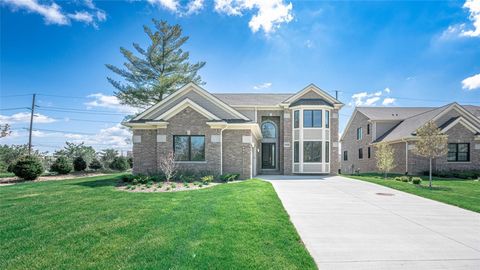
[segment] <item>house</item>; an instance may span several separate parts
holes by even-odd
[[[322,174],[337,173],[340,165],[338,158],[338,112],[343,104],[316,86],[311,84],[296,93],[291,94],[269,93],[245,93],[223,94],[211,93],[196,84],[190,83],[122,125],[130,127],[133,132],[133,173],[154,173],[159,171],[159,162],[164,155],[173,151],[180,170],[207,171],[218,174],[229,173],[240,173],[242,178],[248,178],[260,174],[299,174],[303,173]]]
[[[459,170],[472,170],[480,168],[480,106],[463,105],[452,103],[437,108],[427,107],[356,107],[341,137],[341,173],[351,173],[358,170],[362,172],[376,172],[375,143],[385,142],[391,145],[395,151],[394,158],[396,167],[392,170],[396,173],[420,174],[428,170],[428,159],[415,155],[416,130],[430,120],[434,121],[444,134],[448,135],[448,152],[446,156],[435,159],[433,163],[433,169],[438,171]]]

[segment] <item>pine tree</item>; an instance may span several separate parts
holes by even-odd
[[[144,31],[148,36],[151,42],[147,49],[143,49],[139,44],[133,42],[133,46],[141,56],[136,56],[133,52],[121,47],[120,51],[127,60],[122,68],[107,64],[107,68],[124,78],[125,83],[120,82],[108,77],[108,81],[119,91],[114,93],[122,104],[144,108],[160,101],[166,96],[177,90],[182,86],[190,82],[198,84],[205,84],[197,73],[205,64],[205,62],[199,62],[192,64],[188,62],[189,57],[189,53],[181,49],[182,45],[190,38],[182,35],[182,29],[180,25],[170,25],[165,21],[159,21],[152,19],[155,29],[154,33],[148,26],[144,26]]]

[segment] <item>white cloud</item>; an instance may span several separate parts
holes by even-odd
[[[382,104],[383,106],[387,106],[392,104],[395,102],[395,98],[385,97],[383,96],[391,93],[391,89],[387,87],[382,91],[372,92],[371,93],[367,92],[366,91],[357,93],[352,95],[352,100],[349,104],[349,106],[376,106],[379,101],[383,99]]]
[[[134,114],[139,112],[139,108],[135,108],[125,105],[121,104],[117,97],[116,97],[112,95],[107,95],[100,93],[96,93],[88,96],[86,97],[94,99],[91,101],[84,104],[89,108],[95,107],[106,108],[114,110],[123,113]]]
[[[187,6],[187,14],[195,14],[197,13],[203,8],[204,4],[204,0],[193,0],[189,2]]]
[[[462,83],[462,88],[465,89],[469,90],[480,89],[480,73],[475,75],[474,75],[463,80]]]
[[[20,112],[22,113],[17,113],[10,116],[2,115],[0,115],[0,123],[7,123],[11,124],[20,123],[26,123],[30,122],[30,120],[31,114],[26,112]],[[39,114],[35,114],[34,117],[34,123],[52,123],[56,121],[56,120],[45,115]]]
[[[283,23],[288,23],[293,19],[292,10],[292,3],[287,3],[282,0],[271,0],[267,1],[263,0],[215,0],[215,5],[214,7],[217,12],[232,16],[241,16],[243,11],[249,11],[256,10],[256,13],[249,22],[249,27],[254,33],[262,29],[267,34],[274,31]]]
[[[307,48],[313,48],[315,47],[315,43],[309,39],[304,42],[306,43],[304,43]]]
[[[179,6],[179,1],[177,0],[148,0],[146,1],[153,5],[158,5],[168,10],[176,12],[178,10]]]
[[[37,13],[43,16],[45,23],[50,24],[66,25],[69,24],[69,20],[66,15],[62,12],[61,7],[54,2],[53,1],[50,5],[38,3],[38,0],[4,0],[3,2],[10,5],[15,9],[23,9],[33,13]]]
[[[100,146],[99,148],[104,148],[109,147],[118,148],[127,147],[131,145],[131,132],[120,124],[115,125],[107,128],[102,129],[97,133],[93,135],[89,135],[70,133],[64,134],[64,137],[69,141],[77,143],[83,142],[87,145]]]
[[[257,90],[269,88],[273,85],[272,84],[271,82],[266,82],[264,83],[263,83],[253,86],[254,89]]]
[[[480,37],[480,0],[466,0],[466,1],[462,7],[469,10],[469,18],[472,22],[474,30],[462,30],[461,34],[464,36],[471,37]]]
[[[383,103],[382,101],[382,105],[387,106],[392,104],[397,100],[394,98],[384,98]]]
[[[13,10],[25,10],[31,13],[35,13],[39,14],[43,17],[46,24],[69,25],[72,20],[82,22],[97,27],[96,21],[106,21],[106,13],[95,6],[92,0],[85,0],[84,5],[93,11],[76,11],[72,13],[64,12],[61,6],[52,1],[51,4],[43,4],[36,0],[3,0],[3,2],[12,7]]]

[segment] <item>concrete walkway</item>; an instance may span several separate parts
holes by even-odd
[[[259,176],[271,182],[307,248],[315,260],[320,269],[472,269],[480,269],[480,214],[438,202],[370,183],[337,176],[324,178],[308,176],[278,176]]]

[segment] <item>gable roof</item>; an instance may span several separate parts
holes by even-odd
[[[367,117],[372,121],[393,120],[401,120],[423,113],[435,109],[435,107],[357,107],[356,109]]]
[[[311,91],[315,92],[317,94],[326,101],[331,103],[334,104],[342,105],[344,104],[330,95],[325,91],[316,86],[314,83],[310,84],[306,87],[295,94],[289,97],[282,102],[288,104],[300,99],[304,94],[305,94]]]

